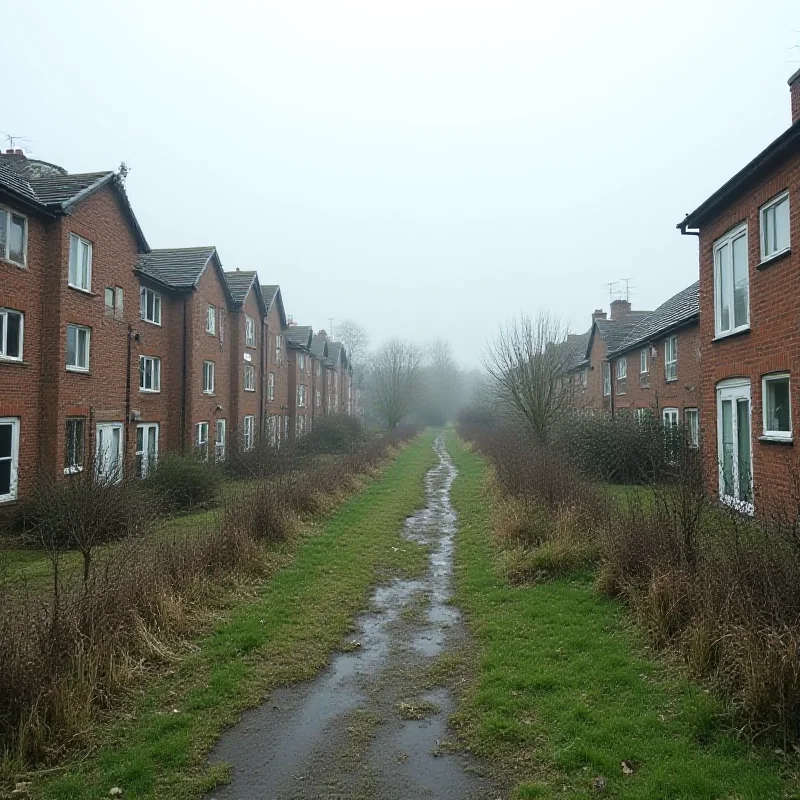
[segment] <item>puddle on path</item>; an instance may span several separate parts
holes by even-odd
[[[356,651],[335,655],[328,668],[314,680],[275,691],[263,706],[246,712],[239,724],[226,732],[211,755],[211,761],[233,764],[232,783],[211,793],[206,800],[350,800],[423,800],[461,800],[499,798],[502,793],[477,773],[476,764],[464,756],[443,752],[439,746],[448,739],[447,719],[454,706],[448,689],[423,690],[424,673],[434,657],[455,646],[465,632],[458,609],[450,605],[455,525],[455,516],[449,497],[456,471],[439,435],[434,446],[440,462],[426,476],[427,506],[406,520],[404,537],[432,546],[427,574],[418,580],[398,580],[374,590],[369,611],[357,618],[355,638],[362,646]],[[401,703],[405,716],[423,716],[419,719],[401,719]]]

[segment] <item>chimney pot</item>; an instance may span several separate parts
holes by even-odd
[[[18,148],[18,149],[15,150],[15,154],[20,155],[24,155],[24,154],[23,150]]]
[[[792,124],[800,120],[800,70],[798,70],[789,78],[788,83],[790,88],[791,108]]]
[[[13,148],[9,148],[6,150],[6,154],[12,155],[14,154],[14,150]]]
[[[598,319],[606,319],[606,313],[601,309],[596,309],[592,315],[592,320],[594,321]]]

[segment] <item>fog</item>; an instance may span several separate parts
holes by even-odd
[[[789,125],[788,76],[800,66],[800,5],[789,0],[566,3],[436,0],[238,3],[1,2],[5,76],[0,128],[33,156],[63,165],[72,172],[114,169],[125,159],[131,202],[152,247],[216,244],[226,269],[255,267],[264,283],[280,283],[288,311],[298,322],[330,329],[330,318],[356,320],[368,330],[372,343],[397,335],[421,343],[447,338],[459,363],[473,367],[500,320],[545,306],[585,331],[593,308],[609,304],[606,283],[630,277],[635,308],[653,308],[697,278],[696,240],[679,236],[674,225]]]

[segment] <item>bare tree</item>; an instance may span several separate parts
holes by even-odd
[[[537,440],[543,443],[547,441],[557,420],[570,406],[570,387],[567,370],[575,350],[567,342],[568,328],[556,317],[541,310],[534,319],[526,314],[502,327],[496,337],[488,346],[484,361],[485,368],[489,374],[498,401],[520,417],[528,426]]]
[[[411,413],[418,401],[422,380],[423,351],[414,344],[396,338],[385,342],[373,356],[369,375],[372,400],[376,412],[385,422],[388,429],[392,430]]]
[[[336,332],[337,338],[341,340],[344,346],[351,364],[353,365],[354,369],[362,366],[369,343],[369,336],[365,328],[356,321],[350,319],[346,319],[336,325]]]
[[[423,370],[423,390],[417,417],[423,424],[439,426],[453,418],[459,407],[463,404],[462,391],[462,373],[453,355],[450,342],[439,337],[426,345],[426,364]]]

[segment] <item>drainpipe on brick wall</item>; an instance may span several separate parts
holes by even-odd
[[[608,359],[610,382],[610,388],[611,390],[610,395],[611,415],[613,419],[615,415],[615,403],[614,396],[615,392],[614,377],[614,371],[612,368],[612,362]]]
[[[261,328],[261,354],[260,373],[261,377],[260,384],[259,413],[259,439],[263,438],[265,433],[265,408],[264,404],[265,392],[265,385],[267,368],[266,347],[265,342],[268,342],[267,325],[266,320],[263,320]]]
[[[185,455],[186,451],[186,403],[187,391],[186,387],[187,375],[187,354],[188,350],[187,341],[187,295],[183,293],[182,345],[183,349],[182,358],[181,400],[181,420],[180,425],[181,435],[180,452]]]
[[[132,346],[133,330],[132,325],[128,324],[127,349],[126,385],[125,402],[125,419],[123,449],[123,464],[127,463],[129,446],[131,413],[131,368]]]

